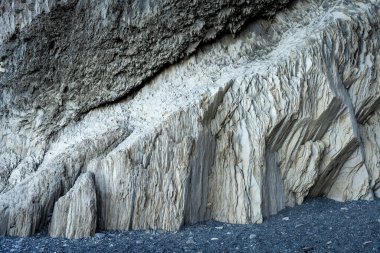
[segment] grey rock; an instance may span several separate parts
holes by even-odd
[[[95,187],[92,173],[87,172],[79,176],[73,187],[62,197],[55,203],[53,214],[49,229],[49,235],[53,237],[79,238],[92,236],[95,234],[97,213]]]
[[[92,110],[96,110],[132,97],[151,78],[166,67],[193,53],[201,45],[215,39],[225,32],[237,33],[246,21],[260,15],[272,15],[274,11],[284,6],[288,1],[261,0],[249,1],[222,0],[213,2],[176,0],[142,1],[138,0],[128,1],[84,1],[32,0],[20,1],[6,0],[0,2],[0,113],[1,117],[0,150],[0,234],[29,236],[45,225],[57,199],[72,187],[82,168],[90,161],[107,153],[133,132],[128,126],[128,115],[106,119],[118,123],[108,130],[107,124],[99,124],[97,131],[73,132],[71,138],[62,137],[66,127],[74,125]],[[117,227],[117,222],[108,225],[108,220],[100,218],[100,227]],[[120,228],[126,228],[126,224],[120,224]]]
[[[0,77],[3,98],[0,102],[0,109],[4,114],[2,121],[6,127],[2,136],[2,143],[14,142],[2,148],[1,153],[15,156],[15,163],[8,164],[6,177],[8,188],[4,185],[0,190],[7,190],[34,171],[42,161],[49,141],[65,126],[79,119],[91,109],[103,106],[126,97],[144,84],[144,80],[151,78],[166,66],[183,58],[188,55],[202,43],[212,40],[215,36],[228,30],[235,32],[240,29],[246,20],[264,13],[268,14],[287,3],[287,1],[276,1],[272,0],[243,2],[230,0],[215,1],[211,4],[198,0],[191,3],[183,0],[170,1],[166,0],[141,2],[140,0],[116,2],[109,0],[99,2],[87,1],[49,1],[31,0],[18,4],[9,4],[14,1],[7,0],[0,3],[6,12],[0,17],[0,60],[3,64],[4,73]],[[27,149],[36,149],[29,156],[23,156],[20,145]],[[19,115],[14,121],[13,115]],[[40,18],[34,22],[34,18]]]
[[[95,237],[101,239],[105,237],[105,234],[101,233],[95,233]]]
[[[380,30],[380,11],[375,1],[331,1],[308,0],[296,2],[291,8],[281,11],[271,20],[260,19],[252,22],[239,34],[227,35],[184,60],[199,44],[209,40],[208,29],[217,27],[216,34],[227,29],[228,24],[233,31],[240,28],[245,19],[261,10],[257,2],[208,5],[200,1],[189,7],[187,2],[181,2],[167,14],[161,1],[141,6],[132,1],[132,9],[105,1],[103,6],[91,1],[87,7],[68,1],[64,8],[56,7],[15,34],[11,29],[0,31],[3,39],[0,49],[4,72],[0,76],[0,109],[3,113],[0,154],[0,234],[29,235],[45,224],[48,216],[59,197],[73,196],[76,207],[78,217],[82,216],[87,198],[77,194],[79,176],[83,170],[94,174],[94,188],[85,194],[96,193],[98,229],[154,229],[177,230],[183,225],[210,219],[233,223],[261,223],[264,217],[276,213],[287,206],[301,204],[306,197],[325,196],[339,201],[369,199],[380,195],[380,167],[377,158],[380,154],[380,81]],[[81,231],[79,223],[56,222],[58,211],[54,211],[52,219],[60,227],[70,227],[76,231]],[[119,19],[107,14],[120,9]],[[80,17],[89,17],[83,22],[77,22]],[[185,4],[187,11],[181,16]]]
[[[194,237],[189,237],[187,241],[186,240],[186,244],[196,244],[193,238]]]

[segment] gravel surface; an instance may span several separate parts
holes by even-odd
[[[279,214],[266,219],[263,224],[235,225],[211,221],[186,227],[178,232],[152,231],[108,232],[98,232],[94,238],[74,240],[51,238],[47,236],[46,230],[32,237],[27,238],[13,237],[0,237],[0,252],[100,252],[104,253],[117,252],[380,252],[380,200],[341,203],[325,199],[314,199],[305,202],[303,205],[283,210]]]

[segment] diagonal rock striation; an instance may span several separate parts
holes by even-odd
[[[45,21],[63,22],[64,18],[58,8],[40,17],[21,30],[14,41],[3,42],[1,52],[15,53],[4,61],[5,74],[0,74],[3,90],[1,97],[3,131],[0,135],[3,145],[0,156],[0,234],[29,236],[48,222],[48,217],[52,211],[51,235],[72,237],[89,236],[95,231],[92,225],[87,229],[81,218],[91,213],[92,221],[96,218],[97,229],[155,229],[178,230],[183,225],[210,219],[235,223],[261,223],[266,216],[274,214],[285,207],[300,204],[308,197],[323,196],[340,201],[369,199],[380,196],[380,127],[379,123],[380,107],[380,5],[377,0],[351,1],[306,0],[295,2],[271,18],[252,21],[236,36],[226,35],[211,44],[202,47],[194,55],[167,67],[153,78],[149,79],[162,66],[157,62],[174,62],[186,55],[178,44],[155,44],[158,51],[140,51],[132,57],[120,56],[120,60],[134,59],[136,65],[119,75],[121,79],[113,80],[112,69],[123,64],[98,61],[93,58],[86,63],[96,65],[93,69],[82,63],[91,49],[91,43],[68,49],[59,53],[57,60],[66,63],[73,56],[82,58],[75,70],[70,68],[56,75],[68,75],[68,80],[76,80],[68,89],[63,82],[54,81],[50,93],[44,90],[44,85],[32,88],[33,76],[49,75],[44,67],[35,72],[22,73],[23,64],[11,66],[21,61],[22,42],[23,34],[32,34]],[[130,24],[144,16],[155,15],[168,5],[146,5],[141,10],[134,4],[128,11],[139,11],[139,15],[129,12]],[[228,14],[217,4],[208,10],[218,16],[238,17],[239,22],[226,22],[236,27],[257,12],[248,12],[242,15]],[[86,16],[86,11],[109,10],[101,7],[80,11],[88,2],[68,1],[66,6],[71,14]],[[31,113],[26,110],[32,98],[27,94],[39,94],[46,104]],[[64,220],[56,219],[68,205],[76,205]],[[61,39],[71,41],[75,34],[63,29]],[[86,206],[88,195],[94,200],[97,206]],[[83,175],[92,175],[90,182],[81,184]],[[213,17],[207,16],[204,24],[215,25]],[[50,59],[50,55],[35,51],[36,56]],[[108,69],[93,76],[91,70],[104,68]],[[102,31],[106,24],[98,23],[95,31]],[[104,37],[119,34],[117,27]],[[78,81],[75,73],[83,73],[83,79]],[[205,35],[203,31],[188,40]],[[103,90],[102,82],[111,85]],[[113,47],[104,44],[105,51]],[[52,62],[51,67],[62,65]],[[93,13],[88,19],[98,17]],[[3,35],[13,33],[8,29]],[[154,70],[146,70],[154,65]],[[149,29],[154,26],[148,22]]]

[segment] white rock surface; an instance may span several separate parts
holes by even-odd
[[[79,121],[67,125],[49,145],[47,149],[25,150],[42,160],[42,164],[30,166],[34,162],[18,164],[19,154],[0,158],[0,234],[19,235],[30,235],[46,222],[47,213],[61,194],[69,191],[82,170],[94,173],[99,229],[178,229],[184,224],[208,219],[236,223],[262,222],[263,217],[276,213],[287,206],[301,204],[305,197],[324,196],[341,201],[373,198],[380,195],[380,94],[380,15],[379,2],[375,0],[353,1],[332,1],[308,0],[298,2],[289,9],[281,12],[271,21],[260,20],[250,24],[236,39],[228,36],[204,48],[190,58],[169,67],[149,82],[132,96],[113,104],[92,110]],[[70,231],[81,231],[74,226],[79,222],[68,223],[64,221],[56,223],[56,227],[70,227]],[[81,194],[74,194],[76,206],[81,207]],[[69,220],[81,212],[67,215]]]
[[[376,196],[378,199],[380,196],[380,112],[378,109],[370,118],[365,124],[361,125],[361,133],[364,149],[365,159],[365,163],[367,167],[369,175],[370,183],[370,187],[373,189]]]
[[[58,200],[55,204],[49,228],[49,235],[53,237],[80,238],[92,236],[95,234],[96,224],[96,214],[97,212],[95,187],[92,173],[87,172],[79,176],[73,187],[62,197],[58,199]]]

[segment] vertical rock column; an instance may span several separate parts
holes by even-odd
[[[75,238],[88,237],[94,235],[96,227],[96,195],[93,174],[90,172],[86,172],[78,178],[73,188],[65,195],[58,200],[55,205],[49,231],[50,236],[55,237],[60,237]]]

